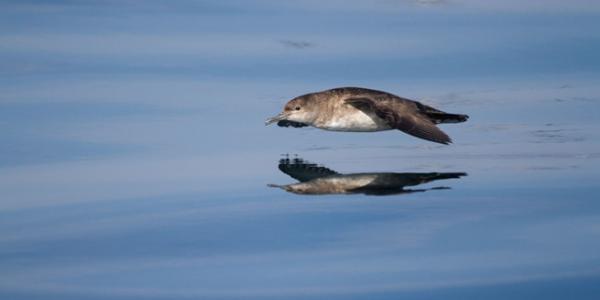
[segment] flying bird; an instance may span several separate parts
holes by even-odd
[[[280,188],[292,193],[310,195],[343,194],[386,195],[404,194],[418,192],[424,192],[428,190],[433,190],[450,189],[447,187],[435,187],[427,189],[414,189],[406,188],[438,180],[447,179],[457,179],[467,175],[466,173],[440,173],[436,172],[426,173],[403,173],[381,172],[358,173],[342,174],[322,166],[307,162],[299,158],[292,159],[286,158],[280,160],[278,167],[282,172],[299,181],[298,183],[283,185],[269,184],[270,187]]]
[[[303,95],[290,100],[285,106],[282,112],[276,116],[266,120],[265,124],[268,125],[276,122],[280,127],[302,127],[309,126],[332,131],[361,132],[370,132],[397,129],[416,137],[442,144],[448,144],[452,142],[451,138],[435,125],[443,123],[456,123],[465,122],[469,117],[463,114],[455,114],[447,113],[416,101],[400,97],[393,94],[381,91],[356,87],[342,87]]]

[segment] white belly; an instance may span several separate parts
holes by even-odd
[[[387,130],[391,129],[385,122],[376,116],[367,114],[359,110],[355,110],[350,113],[346,113],[342,115],[338,115],[316,127],[327,130],[336,131],[370,132],[375,131]]]

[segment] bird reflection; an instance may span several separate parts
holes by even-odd
[[[285,158],[280,160],[278,168],[284,173],[300,182],[284,185],[269,184],[270,187],[280,188],[289,192],[297,194],[315,195],[340,194],[391,195],[419,192],[423,192],[430,190],[451,189],[448,187],[437,187],[421,189],[411,189],[406,187],[413,187],[422,184],[444,179],[457,179],[468,174],[462,172],[454,173],[440,173],[436,172],[428,173],[399,173],[383,172],[342,174],[328,168],[312,163],[307,162],[300,158]]]

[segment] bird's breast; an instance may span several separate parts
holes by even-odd
[[[287,186],[292,192],[300,194],[340,194],[349,193],[353,190],[361,188],[366,186],[373,182],[376,178],[376,176],[370,175],[364,175],[336,175],[319,178],[306,182],[289,185]]]
[[[368,113],[352,108],[354,109],[342,110],[334,113],[330,116],[317,123],[315,127],[327,130],[338,131],[367,132],[386,130],[388,130],[392,128],[380,118],[373,113]]]

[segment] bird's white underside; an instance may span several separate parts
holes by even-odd
[[[323,129],[333,131],[369,132],[387,130],[391,129],[385,122],[376,116],[367,114],[360,110],[354,110],[349,113],[347,112],[343,115],[339,115],[333,118],[329,118],[329,120],[320,124],[314,124],[314,126]]]
[[[340,176],[335,175],[321,178],[320,178],[307,182],[292,184],[285,186],[292,191],[311,194],[330,193],[345,193],[352,190],[364,187],[372,183],[377,177],[376,175],[366,175]]]

